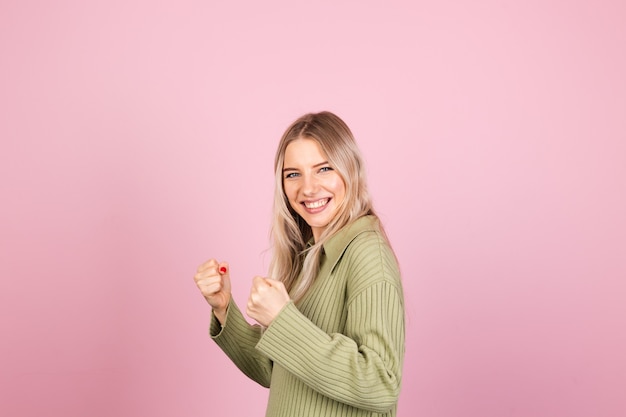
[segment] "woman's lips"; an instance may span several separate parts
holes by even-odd
[[[317,212],[323,210],[330,200],[330,198],[324,198],[319,200],[311,201],[306,201],[302,202],[302,203],[307,211],[312,212]]]

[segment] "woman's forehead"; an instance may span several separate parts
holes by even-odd
[[[327,156],[317,141],[307,138],[298,138],[288,144],[285,150],[284,165],[296,164],[300,165],[317,164],[327,160]]]

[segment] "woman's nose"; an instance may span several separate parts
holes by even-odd
[[[313,195],[318,191],[319,187],[318,181],[317,180],[314,176],[310,175],[305,175],[303,179],[303,193],[308,196],[309,195]]]

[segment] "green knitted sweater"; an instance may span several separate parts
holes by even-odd
[[[212,316],[210,335],[235,364],[251,379],[270,389],[266,417],[284,417],[395,416],[400,387],[404,350],[404,303],[399,271],[395,257],[382,235],[375,217],[365,216],[342,229],[325,244],[318,277],[311,288],[297,304],[288,303],[266,330],[248,323],[235,303],[231,300],[224,327]]]

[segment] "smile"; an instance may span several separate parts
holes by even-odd
[[[304,206],[308,209],[317,209],[322,207],[326,205],[330,200],[330,198],[324,198],[326,199],[321,199],[316,201],[310,202],[303,202]]]

